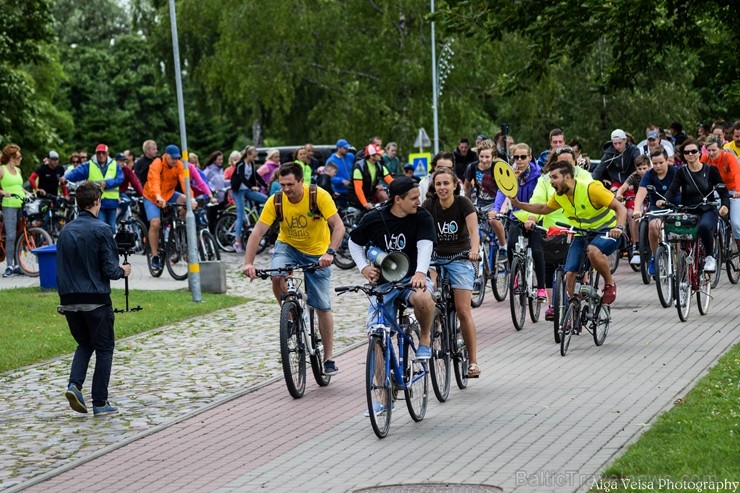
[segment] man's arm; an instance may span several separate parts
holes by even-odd
[[[512,205],[513,205],[525,211],[535,214],[545,215],[550,213],[557,209],[550,208],[547,204],[542,204],[524,203],[520,202],[516,197],[511,198]]]
[[[339,248],[344,237],[345,231],[344,225],[339,215],[335,213],[327,219],[329,226],[331,229],[331,238],[329,248],[335,250]],[[319,260],[319,265],[322,267],[328,267],[334,261],[334,256],[324,253]]]
[[[253,264],[257,248],[261,239],[268,231],[270,226],[261,221],[258,221],[250,235],[245,250],[245,254],[243,267],[242,271],[244,275],[253,280],[256,275],[256,270]]]
[[[617,227],[610,230],[610,236],[614,238],[618,238],[622,233],[624,229],[626,223],[627,213],[626,207],[614,197],[608,207],[616,212]]]

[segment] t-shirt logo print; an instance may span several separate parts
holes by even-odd
[[[288,236],[294,238],[303,238],[308,237],[308,232],[306,229],[308,225],[308,221],[305,215],[298,215],[286,219],[287,231],[286,231]]]
[[[438,233],[438,241],[449,241],[455,239],[459,230],[459,227],[456,221],[452,220],[454,221],[437,223]]]
[[[402,233],[397,235],[393,233],[389,239],[387,235],[384,236],[386,247],[386,252],[395,251],[401,251],[405,248],[406,242],[405,235]]]

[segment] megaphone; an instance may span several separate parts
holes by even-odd
[[[393,252],[389,254],[376,247],[369,247],[367,253],[367,257],[371,264],[372,264],[380,269],[381,277],[387,282],[394,282],[403,279],[407,274],[409,266],[409,258],[402,252]]]

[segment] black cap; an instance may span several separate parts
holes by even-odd
[[[389,186],[390,201],[396,196],[401,196],[409,191],[414,188],[418,188],[418,184],[416,180],[411,177],[407,176],[399,176],[393,180]]]
[[[125,160],[125,155],[122,153],[117,153],[116,158],[116,160]]]

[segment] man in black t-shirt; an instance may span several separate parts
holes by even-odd
[[[35,170],[29,178],[31,186],[39,196],[49,195],[54,196],[58,195],[58,189],[60,185],[60,180],[64,175],[64,171],[63,167],[59,166],[59,154],[55,151],[50,151],[44,163]]]
[[[436,237],[432,218],[429,212],[420,207],[418,183],[411,177],[402,176],[394,179],[389,186],[390,199],[387,204],[366,214],[358,226],[351,232],[349,246],[352,257],[364,277],[372,284],[381,282],[381,274],[379,269],[368,262],[363,247],[372,245],[388,253],[395,252],[403,252],[409,259],[409,266],[404,280],[411,283],[413,289],[395,290],[384,296],[383,312],[386,320],[394,320],[393,301],[399,294],[412,307],[421,330],[419,347],[416,353],[416,359],[427,359],[431,358],[430,341],[430,331],[433,319],[435,306],[432,296],[432,284],[427,274]],[[373,299],[369,308],[370,324],[377,311]]]

